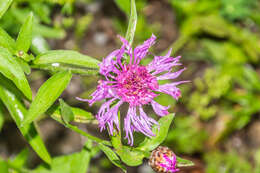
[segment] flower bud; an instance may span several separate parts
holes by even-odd
[[[152,152],[149,160],[149,164],[152,168],[152,169],[158,173],[174,173],[180,170],[176,168],[177,163],[176,158],[176,156],[173,151],[172,151],[167,147],[160,146],[153,150]]]

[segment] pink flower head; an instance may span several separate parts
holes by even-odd
[[[163,106],[153,100],[158,94],[156,93],[161,92],[170,95],[177,100],[181,95],[180,91],[177,85],[188,81],[180,81],[167,84],[159,85],[158,80],[176,79],[185,69],[185,68],[175,72],[171,72],[172,67],[181,65],[179,62],[180,57],[175,58],[170,56],[171,50],[164,56],[155,56],[153,60],[146,66],[139,65],[141,60],[147,56],[149,48],[155,43],[156,37],[153,35],[141,45],[137,46],[133,51],[129,44],[123,37],[119,37],[123,44],[122,44],[121,48],[116,50],[111,53],[99,64],[100,68],[100,73],[104,76],[106,80],[100,80],[96,91],[91,95],[92,99],[78,99],[82,101],[87,101],[91,106],[94,102],[106,99],[106,102],[101,107],[96,117],[98,119],[100,128],[102,130],[108,127],[111,136],[115,130],[119,128],[118,111],[120,106],[124,103],[128,103],[129,107],[127,114],[124,120],[124,130],[129,144],[133,146],[133,131],[140,132],[149,137],[154,136],[152,129],[152,125],[159,125],[155,120],[147,116],[142,107],[143,105],[150,104],[153,108],[154,112],[160,116],[164,116],[170,113],[168,111],[169,106]],[[124,57],[129,57],[130,59],[129,63],[122,61]]]
[[[171,150],[167,147],[160,146],[153,150],[152,152],[149,159],[149,164],[153,170],[159,173],[174,173],[179,171],[179,169],[177,167],[177,161],[176,156],[172,150]]]
[[[165,162],[160,164],[160,166],[166,170],[165,172],[167,172],[174,173],[179,171],[178,167],[177,169],[176,167],[177,163],[175,154],[174,156],[173,154],[171,157],[167,157],[169,156],[165,154],[163,155],[164,161]]]

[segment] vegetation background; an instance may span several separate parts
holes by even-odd
[[[182,55],[182,62],[188,68],[181,77],[186,80],[191,80],[190,84],[181,86],[182,98],[177,102],[165,95],[158,97],[159,102],[165,105],[170,104],[172,110],[176,115],[164,145],[168,146],[177,154],[194,161],[195,167],[182,169],[180,173],[260,173],[260,36],[260,2],[256,0],[142,0],[136,0],[138,19],[134,45],[142,42],[154,33],[157,37],[157,42],[152,51],[156,54],[165,53],[169,48],[173,48],[174,55]],[[20,28],[31,10],[35,17],[35,24],[30,51],[36,55],[48,50],[61,49],[75,50],[100,60],[113,50],[120,46],[117,35],[122,35],[126,32],[131,1],[123,0],[25,0],[14,0],[11,6],[0,20],[0,26],[14,38],[18,35]],[[41,162],[23,138],[5,109],[0,115],[0,155],[1,159],[20,160],[18,167],[36,168]],[[85,142],[83,137],[65,128],[50,118],[45,118],[38,122],[41,134],[52,156],[58,156],[80,151]],[[77,101],[76,96],[87,98],[95,89],[99,76],[74,76],[62,96],[71,106],[80,107],[93,113],[98,112],[99,104],[89,108],[88,104]],[[91,161],[87,172],[93,173],[120,172],[103,154],[99,153]],[[35,69],[29,74],[28,79],[34,95],[42,83],[50,76],[50,72]],[[107,138],[107,133],[99,133],[95,124],[79,124],[79,127],[101,137]],[[153,172],[146,163],[140,166],[128,168],[130,173],[148,173]],[[66,159],[56,166],[61,167],[66,173]]]

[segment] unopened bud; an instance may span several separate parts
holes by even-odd
[[[20,50],[19,52],[18,50],[18,56],[21,57],[24,55],[24,51]]]
[[[180,170],[176,168],[177,163],[176,158],[176,156],[173,151],[172,151],[167,147],[160,146],[153,150],[152,152],[149,160],[149,164],[152,168],[152,169],[158,173],[174,173]]]

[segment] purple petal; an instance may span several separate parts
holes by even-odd
[[[181,93],[179,88],[175,87],[180,84],[190,82],[188,81],[180,81],[178,82],[174,82],[169,84],[159,85],[159,87],[158,91],[170,95],[177,100],[181,97]]]
[[[134,127],[136,131],[143,133],[145,135],[151,137],[156,135],[152,132],[152,126],[148,124],[149,119],[148,118],[144,112],[142,112],[142,116],[138,116],[136,113],[136,109],[134,107],[134,111],[131,117],[132,126]]]
[[[154,124],[157,125],[158,125],[158,122],[152,118],[147,116],[147,115],[144,111],[140,105],[139,109],[140,115],[147,123],[151,128]]]
[[[123,46],[125,46],[127,50],[131,49],[131,47],[127,40],[121,36],[119,34],[118,36],[123,44]]]
[[[171,48],[168,53],[164,56],[155,56],[152,62],[150,62],[147,66],[147,70],[154,75],[158,74],[165,71],[170,72],[173,66],[178,66],[182,64],[180,63],[179,62],[179,61],[181,57],[179,56],[175,58],[171,57],[170,56],[171,52]]]
[[[124,129],[126,134],[125,138],[128,139],[128,144],[132,146],[133,144],[133,131],[131,125],[131,117],[133,113],[134,112],[133,107],[129,107],[127,114],[127,115],[124,120]]]
[[[169,114],[168,110],[170,106],[163,106],[158,103],[154,101],[151,101],[151,104],[155,113],[160,116],[164,116]]]
[[[156,39],[155,35],[151,34],[153,35],[141,45],[137,46],[134,50],[134,63],[132,64],[139,64],[139,63],[141,60],[142,59],[146,56],[150,47],[155,43],[155,39]]]
[[[100,116],[99,114],[99,123],[100,127],[105,127],[103,126],[107,125],[109,129],[109,134],[112,135],[113,135],[114,129],[114,124],[116,125],[117,129],[118,130],[119,130],[119,126],[118,113],[119,108],[122,104],[124,102],[120,101],[117,104],[111,108],[106,108],[107,110],[108,111],[102,114],[104,115]],[[109,106],[111,103],[111,101],[109,101]],[[107,104],[106,106],[108,106]]]
[[[105,58],[103,60],[99,65],[100,68],[99,73],[105,76],[106,76],[115,69],[115,66],[116,62],[112,59],[115,58],[120,52],[120,50],[118,49],[116,50],[111,53]]]
[[[106,58],[103,59],[102,63],[99,64],[100,69],[99,73],[107,77],[110,72],[118,73],[119,72],[117,68],[115,66],[119,65],[118,64],[122,66],[121,64],[121,60],[125,52],[126,53],[130,53],[130,51],[131,47],[130,47],[128,42],[123,37],[119,36],[119,37],[123,44],[120,49],[118,49],[109,54]],[[115,57],[116,61],[114,59]]]
[[[104,81],[100,80],[98,85],[96,91],[91,94],[92,98],[93,99],[86,99],[78,98],[77,96],[77,99],[81,101],[85,101],[89,103],[91,105],[95,102],[101,100],[112,97],[114,95],[110,85],[107,85],[111,82],[107,81]]]
[[[157,80],[161,80],[174,79],[178,77],[185,69],[186,71],[186,68],[184,68],[180,70],[172,73],[170,72],[164,74],[157,77]]]
[[[119,131],[119,129],[118,110],[120,106],[121,106],[123,102],[121,101],[118,102],[114,107],[110,108],[112,102],[116,100],[116,98],[114,98],[110,100],[104,103],[99,110],[98,114],[96,116],[99,122],[99,126],[101,131],[105,129],[107,124],[109,130],[109,134],[112,135],[113,135],[114,129],[114,123]]]

